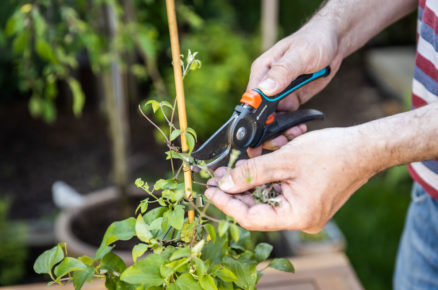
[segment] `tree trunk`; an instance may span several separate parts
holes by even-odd
[[[109,130],[111,138],[112,144],[113,170],[113,180],[122,195],[125,196],[129,173],[127,161],[129,137],[129,128],[127,104],[124,87],[123,76],[118,60],[116,58],[102,74],[102,80],[105,100],[105,104],[109,126]],[[107,29],[110,40],[114,38],[117,32],[117,20],[114,9],[109,5],[105,5],[105,13],[107,25]]]
[[[262,50],[264,51],[268,49],[273,46],[277,39],[278,29],[278,0],[262,0],[261,18],[262,18],[261,24],[262,36]]]

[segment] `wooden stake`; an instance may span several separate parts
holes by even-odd
[[[181,132],[185,131],[187,127],[187,121],[184,92],[182,70],[180,60],[180,53],[177,22],[176,17],[174,0],[166,0],[166,4],[168,19],[168,23],[170,35],[171,48],[176,92],[177,106],[179,119],[179,123]],[[188,165],[184,162],[184,179],[187,198],[192,199],[191,193],[192,189],[192,182],[191,171]],[[181,144],[183,153],[189,150],[186,139],[184,134],[181,134]],[[194,220],[194,210],[189,210],[188,215],[188,221],[191,222]]]

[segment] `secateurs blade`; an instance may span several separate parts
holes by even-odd
[[[330,73],[330,66],[311,74],[305,74],[300,76],[289,84],[286,89],[274,96],[267,96],[261,90],[257,89],[248,90],[242,95],[241,104],[236,106],[231,118],[225,123],[205,142],[195,151],[191,154],[195,161],[195,165],[202,161],[206,162],[206,166],[213,169],[222,164],[229,156],[232,149],[236,149],[244,153],[248,147],[258,147],[265,141],[276,137],[289,128],[308,121],[324,118],[323,112],[312,109],[305,109],[292,112],[275,114],[279,102],[288,95],[306,84],[319,78],[328,76]]]

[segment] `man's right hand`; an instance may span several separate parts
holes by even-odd
[[[298,109],[298,107],[324,88],[330,81],[338,70],[344,55],[339,51],[338,37],[333,24],[327,20],[323,19],[313,19],[309,23],[304,26],[297,32],[285,38],[280,41],[254,61],[252,65],[248,89],[259,88],[268,96],[277,94],[287,87],[291,81],[295,79],[300,75],[308,73],[313,73],[330,65],[331,70],[331,74],[326,78],[319,79],[304,86],[287,97],[280,102],[278,107],[278,111],[293,111]],[[289,129],[282,135],[263,144],[264,148],[274,150],[284,145],[289,141],[306,131],[306,125],[301,125]],[[253,157],[261,154],[261,147],[257,148],[249,148],[248,154]]]

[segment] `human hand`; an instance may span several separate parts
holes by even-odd
[[[233,217],[241,226],[250,230],[301,230],[311,233],[319,232],[336,212],[360,186],[364,184],[376,171],[371,161],[373,154],[368,151],[367,146],[363,146],[364,138],[354,126],[349,128],[337,128],[314,131],[300,136],[278,150],[268,154],[247,160],[241,160],[227,175],[228,169],[223,167],[216,170],[215,177],[208,182],[219,186],[209,188],[205,193],[212,203],[226,214]],[[261,203],[256,203],[248,190],[260,185],[272,182],[281,182],[280,206],[276,207]]]
[[[313,19],[295,33],[283,39],[256,59],[252,64],[250,78],[248,85],[248,89],[259,88],[268,96],[277,94],[283,90],[292,81],[302,74],[313,73],[322,69],[330,65],[332,73],[327,77],[319,79],[306,85],[294,92],[279,103],[278,111],[293,111],[298,109],[299,105],[307,101],[314,95],[323,89],[330,81],[338,70],[344,56],[338,48],[338,36],[333,25],[329,21],[322,19]],[[287,130],[280,136],[264,143],[263,147],[270,150],[275,150],[286,144],[290,140],[300,135],[306,131],[306,127],[304,124]],[[258,148],[251,148],[247,151],[250,157],[261,155],[261,147]]]

